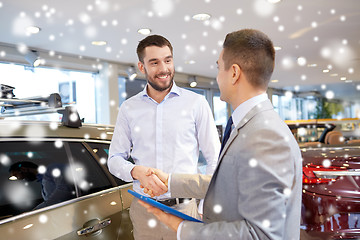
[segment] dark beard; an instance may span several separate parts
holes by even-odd
[[[148,73],[147,72],[145,67],[144,71],[145,69],[145,76],[147,80],[147,82],[151,87],[157,91],[161,92],[166,90],[172,87],[173,83],[173,79],[175,74],[175,72],[174,70],[172,77],[171,75],[171,80],[168,86],[162,87],[156,84],[155,80],[153,82],[153,79],[149,77]],[[161,73],[154,76],[154,78],[158,77],[156,76],[163,74]]]
[[[173,83],[173,78],[172,76],[170,84],[168,86],[162,87],[151,81],[148,81],[149,85],[156,90],[161,92],[166,90],[172,87]]]

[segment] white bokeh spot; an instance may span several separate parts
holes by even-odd
[[[11,164],[11,160],[10,159],[7,155],[3,154],[0,154],[0,163],[5,166],[9,166]]]
[[[61,174],[61,173],[60,169],[56,168],[52,170],[52,176],[56,178],[60,176]]]
[[[141,128],[139,126],[135,126],[134,129],[135,132],[138,133],[140,132]]]
[[[322,164],[325,168],[329,168],[331,165],[331,161],[328,159],[324,159],[326,160],[323,160]]]
[[[265,228],[269,228],[271,224],[271,223],[268,219],[264,219],[262,222],[262,226]]]
[[[222,212],[222,206],[218,204],[216,204],[213,208],[214,213],[218,214]]]
[[[153,0],[152,3],[152,7],[153,11],[157,13],[159,17],[161,17],[168,16],[172,14],[174,9],[174,1],[168,0]]]
[[[43,214],[42,213],[39,217],[39,222],[43,224],[47,223],[48,222],[48,218],[47,215]]]
[[[287,91],[285,92],[285,96],[287,99],[291,99],[293,97],[293,93],[291,91]]]
[[[100,162],[103,166],[104,165],[107,163],[107,159],[105,158],[100,158]]]
[[[299,136],[305,136],[307,134],[307,130],[303,127],[301,128],[299,128],[297,132]]]
[[[330,90],[325,93],[325,97],[328,99],[333,99],[335,95],[333,91]]]
[[[70,121],[74,122],[78,120],[78,115],[75,113],[71,113],[69,117]]]
[[[104,132],[100,134],[100,138],[102,139],[106,139],[107,138],[107,134]]]
[[[148,226],[151,228],[155,228],[157,225],[157,221],[154,219],[150,219],[148,222]]]
[[[284,57],[281,62],[282,65],[284,69],[289,69],[293,68],[294,64],[294,62],[291,57]]]
[[[304,57],[299,57],[297,60],[298,65],[301,66],[305,66],[307,62],[306,58]]]
[[[259,16],[262,17],[267,17],[271,15],[274,11],[275,9],[274,4],[269,3],[268,1],[260,0],[256,0],[253,5],[255,13]]]
[[[249,160],[249,166],[252,167],[256,167],[258,165],[258,161],[255,159],[253,158]]]
[[[63,146],[63,142],[60,140],[56,140],[54,143],[55,147],[57,148],[61,148]]]
[[[285,196],[289,197],[290,196],[292,191],[291,190],[290,188],[285,188],[283,192]]]
[[[47,170],[45,166],[44,165],[40,165],[37,170],[39,174],[45,174],[46,170]]]

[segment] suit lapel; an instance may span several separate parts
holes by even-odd
[[[246,115],[239,123],[236,127],[236,129],[232,131],[230,136],[223,149],[219,157],[218,164],[219,165],[222,159],[228,148],[231,144],[234,139],[238,136],[240,129],[246,125],[246,123],[250,121],[254,116],[260,112],[267,110],[273,109],[273,107],[269,99],[264,101],[258,104],[249,111]]]

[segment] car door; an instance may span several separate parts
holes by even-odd
[[[133,196],[127,192],[128,189],[132,189],[132,183],[125,182],[120,179],[115,177],[109,172],[107,167],[107,163],[109,148],[109,142],[103,141],[99,141],[95,142],[86,142],[85,145],[87,145],[91,152],[96,155],[96,159],[98,160],[99,164],[103,166],[111,178],[113,178],[117,185],[120,186],[120,190],[123,207],[121,227],[120,226],[121,231],[120,235],[121,239],[133,239],[133,234],[132,232],[133,228],[129,213],[130,206],[133,199]]]
[[[32,141],[25,142],[13,140],[5,142],[0,142],[1,174],[0,217],[0,234],[2,239],[84,239],[118,239],[121,222],[122,205],[119,188],[113,185],[101,168],[97,165],[92,156],[83,146],[80,142],[70,142],[58,140]],[[29,177],[22,179],[21,175],[17,174],[19,179],[12,180],[8,179],[16,174],[9,170],[20,167],[24,168],[24,162],[35,163],[38,167],[38,175],[44,175],[35,179]],[[54,182],[58,181],[61,177],[60,191],[55,191],[55,199],[45,200],[46,191],[49,197],[49,186],[58,186]],[[50,180],[51,176],[57,180]]]

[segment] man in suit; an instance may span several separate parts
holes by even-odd
[[[301,203],[301,155],[298,145],[286,124],[280,118],[274,109],[266,94],[267,87],[273,71],[275,54],[272,42],[265,34],[259,31],[250,29],[246,29],[227,34],[217,63],[218,69],[217,81],[221,92],[220,96],[221,100],[228,102],[234,110],[227,128],[231,133],[227,141],[225,135],[217,167],[213,176],[194,174],[169,174],[156,170],[156,174],[168,185],[172,197],[187,197],[204,198],[204,208],[203,223],[187,221],[166,213],[142,202],[141,204],[172,229],[177,232],[178,239],[243,239],[283,239],[290,240],[299,238]]]

